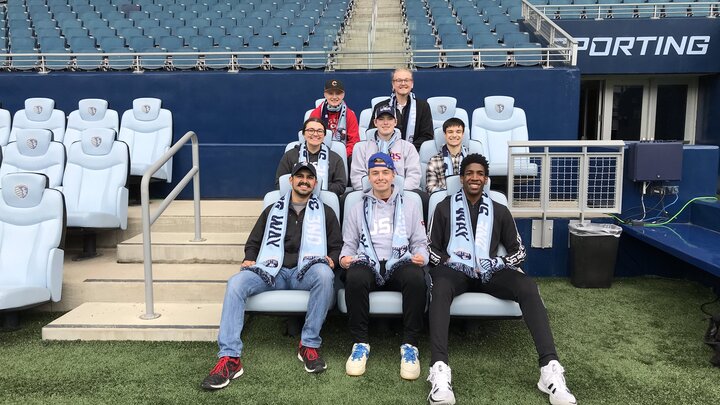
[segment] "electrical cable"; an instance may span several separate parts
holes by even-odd
[[[651,218],[646,219],[647,222],[660,219],[663,217],[662,213],[664,212],[667,214],[666,210],[669,208],[679,200],[679,194],[676,194],[675,196],[675,200],[671,203],[665,207],[662,208],[661,215],[656,216]]]
[[[696,197],[686,202],[683,206],[677,213],[667,220],[663,222],[650,224],[644,224],[644,226],[649,227],[655,227],[665,225],[671,222],[677,218],[677,216],[681,214],[689,204],[695,201],[716,201],[719,199],[714,196],[703,196],[699,197]]]
[[[647,187],[648,182],[643,182],[641,197],[641,202],[643,213],[643,215],[639,221],[644,221],[644,220],[646,216],[646,209],[644,201],[644,197],[646,193]]]

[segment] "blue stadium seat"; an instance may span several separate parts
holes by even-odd
[[[232,51],[243,51],[245,44],[245,38],[238,36],[231,36],[230,35],[220,38],[218,45],[221,48]]]
[[[162,100],[155,98],[138,98],[133,101],[133,108],[124,112],[122,116],[118,140],[126,143],[130,149],[131,175],[142,176],[148,168],[158,160],[170,147],[173,135],[173,117],[170,111],[162,108]],[[165,180],[168,182],[172,182],[172,158],[159,170],[154,174],[152,178]]]
[[[514,51],[515,64],[522,66],[534,66],[539,65],[543,58],[542,52],[538,49],[538,51],[528,50],[522,50]],[[523,41],[521,42],[512,43],[512,48],[541,48],[541,45],[537,43],[528,43]]]
[[[204,27],[200,28],[199,32],[200,36],[206,36],[212,38],[214,45],[217,45],[220,38],[224,37],[226,34],[225,27],[209,26],[211,27]]]
[[[97,38],[98,46],[103,50],[107,52],[109,48],[110,49],[117,49],[125,47],[125,39],[117,36],[110,37],[101,37]]]
[[[187,38],[188,44],[191,47],[201,52],[204,51],[212,51],[214,44],[214,39],[208,36],[192,36],[194,37]]]
[[[46,177],[50,188],[61,187],[66,158],[65,147],[59,142],[52,141],[52,131],[44,129],[21,129],[16,132],[16,141],[8,143],[3,149],[3,157],[0,169],[0,179],[11,173],[24,172],[40,173]]]
[[[47,178],[41,174],[31,173],[16,173],[1,178],[0,222],[0,260],[3,264],[3,270],[0,274],[0,310],[4,311],[25,308],[50,301],[57,302],[61,299],[64,254],[63,247],[65,232],[65,204],[62,193],[57,190],[47,188]]]

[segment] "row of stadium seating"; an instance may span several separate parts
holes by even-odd
[[[131,168],[131,175],[142,176],[153,163],[168,150],[172,141],[172,113],[161,106],[162,100],[154,98],[140,98],[133,100],[133,108],[124,112],[120,122],[117,111],[108,108],[108,101],[100,99],[83,99],[78,102],[78,110],[71,112],[66,121],[65,112],[54,108],[54,100],[46,98],[30,98],[25,101],[25,108],[16,112],[11,122],[9,111],[0,109],[0,144],[3,148],[17,140],[22,132],[30,130],[36,137],[40,130],[50,132],[50,139],[65,145],[67,151],[80,138],[83,130],[100,128],[112,130],[130,148]],[[172,182],[172,159],[152,177]]]
[[[528,49],[541,47],[540,43],[531,41],[530,36],[519,23],[523,19],[519,0],[496,1],[492,0],[423,0],[419,2],[406,1],[403,5],[404,16],[408,29],[409,48],[414,51],[440,49],[445,51],[437,58],[435,53],[418,52],[416,56],[420,67],[434,67],[445,64],[455,67],[464,67],[480,64],[484,66],[503,66],[509,63],[524,66],[536,66],[543,60],[541,52]],[[526,48],[508,54],[503,48]],[[495,49],[476,54],[469,49]]]
[[[274,62],[272,66],[286,68],[295,66],[295,56],[303,51],[326,52],[334,46],[347,14],[348,4],[346,0],[298,0],[207,4],[190,2],[175,4],[140,4],[124,5],[104,0],[90,4],[81,0],[71,4],[59,3],[27,5],[20,2],[6,12],[7,27],[0,27],[0,48],[13,53],[33,54],[44,53],[68,54],[50,57],[42,62],[49,69],[66,69],[70,67],[83,70],[108,69],[122,70],[132,68],[136,60],[126,56],[116,56],[105,59],[100,53],[160,53],[143,58],[143,67],[147,69],[186,69],[199,68],[224,69],[231,64],[228,57],[204,57],[198,62],[198,54],[217,52],[284,52],[293,55]],[[38,61],[37,55],[12,58],[11,69],[34,69]],[[267,64],[261,55],[237,62],[244,68],[257,68]],[[305,67],[325,67],[324,54],[321,62],[306,61]],[[191,53],[195,54],[170,59],[162,53]],[[72,56],[73,53],[86,53],[92,55]]]
[[[637,18],[688,17],[717,17],[720,10],[720,5],[717,0],[626,0],[527,0],[542,12],[554,19]]]

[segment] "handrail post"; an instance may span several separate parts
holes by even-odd
[[[195,224],[195,236],[192,242],[200,242],[204,240],[201,236],[200,197],[199,168],[199,146],[197,136],[194,132],[189,131],[181,138],[161,157],[149,167],[143,175],[141,182],[141,204],[143,235],[143,249],[145,292],[145,300],[146,308],[145,313],[139,317],[145,320],[157,319],[161,315],[154,312],[151,236],[151,226],[190,181],[193,181],[194,216]],[[151,216],[149,202],[149,185],[151,177],[186,144],[189,139],[192,143],[191,148],[193,166],[190,170],[178,183],[163,200],[155,213]]]

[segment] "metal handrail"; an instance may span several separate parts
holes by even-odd
[[[159,318],[160,314],[154,313],[152,260],[150,227],[191,180],[193,181],[194,218],[195,224],[195,235],[192,242],[200,242],[205,240],[201,237],[200,204],[199,150],[197,135],[193,131],[189,131],[180,139],[144,173],[141,182],[141,203],[143,234],[143,254],[145,281],[145,294],[146,312],[139,318],[147,320]],[[186,144],[189,139],[192,143],[192,167],[161,203],[157,210],[151,216],[149,204],[149,185],[151,177]]]

